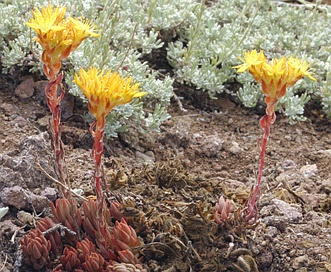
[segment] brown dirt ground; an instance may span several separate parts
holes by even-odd
[[[219,227],[212,218],[219,195],[231,199],[238,209],[247,197],[254,182],[259,161],[259,149],[257,143],[262,132],[258,125],[259,118],[263,115],[263,109],[246,109],[226,96],[212,101],[203,94],[178,84],[176,93],[180,97],[186,112],[181,111],[175,100],[170,107],[172,118],[162,125],[160,133],[141,134],[136,131],[120,135],[119,139],[107,140],[104,160],[111,200],[118,199],[122,204],[124,213],[144,243],[141,252],[144,257],[143,266],[150,271],[331,271],[331,203],[330,199],[331,183],[330,167],[331,151],[330,124],[314,105],[308,105],[306,122],[290,125],[287,119],[280,114],[272,129],[267,151],[262,192],[259,204],[260,216],[259,224],[255,228],[246,229],[233,225]],[[41,172],[33,167],[37,157],[41,165],[52,175],[47,121],[49,113],[43,101],[42,83],[35,79],[35,91],[32,97],[21,99],[13,91],[24,78],[17,81],[11,77],[0,75],[0,167],[12,172],[1,172],[0,189],[19,185],[38,194],[45,188],[56,185]],[[90,156],[92,141],[82,117],[87,108],[73,99],[66,99],[67,107],[63,112],[67,117],[63,122],[63,140],[65,144],[66,160],[73,187],[83,189],[85,196],[92,195],[93,162]],[[0,236],[0,269],[12,272],[19,240],[33,225],[25,224],[17,218],[17,209],[10,207],[10,213],[1,219]],[[35,142],[25,154],[22,150],[22,144],[32,137],[41,136],[39,146]],[[50,213],[46,206],[43,215]],[[15,232],[14,242],[9,242]],[[16,160],[21,153],[21,161]],[[18,271],[29,271],[22,268]]]

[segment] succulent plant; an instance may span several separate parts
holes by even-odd
[[[115,262],[112,264],[107,266],[106,271],[109,272],[145,272],[146,270],[141,268],[141,265],[136,266],[132,264],[128,263],[119,263]]]
[[[128,225],[126,221],[122,218],[120,222],[116,221],[114,228],[113,226],[112,246],[114,250],[119,251],[134,248],[132,247],[140,246],[140,242],[135,231],[132,227]]]
[[[274,58],[269,62],[262,49],[259,53],[255,50],[245,52],[244,58],[239,58],[243,63],[232,68],[237,68],[239,73],[245,72],[247,69],[254,79],[254,80],[261,84],[263,94],[265,95],[266,110],[266,114],[261,118],[259,123],[264,132],[261,140],[260,163],[258,171],[257,181],[254,185],[252,193],[241,213],[245,221],[249,224],[255,224],[258,217],[257,203],[259,198],[260,188],[262,181],[262,175],[265,159],[266,148],[270,134],[270,130],[276,119],[275,107],[279,99],[285,96],[287,89],[288,88],[296,84],[299,79],[306,77],[311,80],[316,81],[315,77],[312,77],[309,71],[310,66],[307,62],[291,56],[289,58],[283,57],[278,59]]]
[[[133,253],[130,249],[125,249],[127,250],[122,250],[117,252],[118,256],[119,254],[118,260],[122,263],[127,263],[137,265],[135,264],[140,264],[140,262],[136,256]]]
[[[43,70],[49,82],[45,88],[45,92],[47,103],[52,114],[51,123],[52,143],[56,165],[55,169],[59,180],[63,183],[68,183],[65,169],[63,146],[61,139],[60,121],[61,117],[60,103],[65,93],[64,87],[61,83],[63,78],[63,74],[60,70],[62,65],[62,61],[68,57],[86,38],[90,36],[95,37],[100,35],[93,32],[95,27],[89,24],[89,20],[78,19],[71,17],[65,18],[66,7],[59,7],[54,8],[51,3],[47,7],[43,7],[40,11],[37,7],[33,12],[33,17],[27,25],[36,32],[37,36],[35,40],[39,43],[43,51],[41,57],[43,64]]]
[[[61,198],[56,200],[55,205],[51,202],[51,207],[52,213],[54,217],[53,220],[55,223],[59,223],[66,227],[75,232],[77,232],[77,228],[80,229],[82,225],[82,216],[80,211],[77,207],[77,202],[72,198],[70,201],[66,198]],[[74,244],[77,240],[78,237],[69,233],[66,232],[65,237]]]
[[[103,200],[103,206],[102,213],[98,215],[98,211],[99,207],[97,201],[91,200],[84,202],[82,206],[84,213],[83,228],[87,235],[91,238],[98,248],[103,257],[107,260],[115,260],[116,256],[111,248],[111,234],[109,230],[109,227],[111,223],[111,217],[109,209],[107,207],[105,202]]]
[[[65,271],[76,271],[75,269],[80,267],[81,263],[81,262],[78,256],[78,252],[75,248],[71,247],[66,247],[63,252],[63,254],[60,259],[62,265],[62,269]]]
[[[76,243],[77,255],[78,257],[82,263],[85,261],[85,257],[93,252],[96,252],[95,246],[92,242],[92,241],[87,238],[85,238],[81,241],[79,241]]]
[[[33,267],[33,269],[38,270],[42,269],[46,265],[49,260],[49,256],[51,248],[51,242],[47,240],[39,229],[32,229],[29,234],[24,236],[20,241],[22,247],[22,251],[24,256],[24,262],[28,265]]]
[[[106,261],[105,260],[100,254],[96,252],[92,252],[91,254],[86,256],[85,261],[83,264],[83,266],[86,272],[100,272],[104,271],[104,265],[106,265]]]
[[[44,235],[47,240],[50,241],[51,245],[51,250],[57,257],[57,255],[62,253],[63,247],[63,246],[60,234],[58,230],[54,230]],[[42,232],[44,232],[54,227],[56,225],[55,224],[51,218],[47,217],[46,217],[39,220],[36,225],[36,229],[38,229]]]
[[[223,196],[220,196],[219,201],[216,205],[216,210],[214,214],[214,218],[216,222],[217,223],[221,225],[226,223],[228,220],[230,214],[234,211],[234,207],[233,206],[229,200],[225,200]],[[221,217],[218,216],[220,215]]]

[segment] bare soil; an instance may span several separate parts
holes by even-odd
[[[106,141],[104,162],[110,195],[108,199],[121,201],[124,215],[128,218],[144,244],[142,251],[144,268],[153,271],[331,271],[331,177],[330,172],[331,150],[330,123],[313,104],[307,108],[307,121],[291,125],[280,113],[272,129],[267,151],[262,190],[259,205],[259,224],[251,229],[238,229],[217,225],[212,217],[220,194],[232,201],[239,210],[249,195],[251,187],[255,181],[259,158],[258,140],[262,133],[258,125],[259,118],[263,115],[263,108],[246,109],[228,97],[220,97],[216,100],[210,100],[204,94],[183,85],[178,85],[176,93],[182,100],[184,112],[174,100],[169,110],[172,118],[162,125],[159,133],[142,134],[132,129],[129,133],[120,134],[119,138]],[[43,91],[44,82],[32,77],[13,77],[0,75],[0,193],[19,185],[27,192],[45,196],[54,201],[57,196],[51,188],[57,188],[55,183],[35,164],[40,164],[48,175],[54,176],[48,126],[49,112],[44,102]],[[82,189],[85,197],[93,195],[93,164],[91,156],[92,140],[83,116],[87,111],[86,106],[68,95],[64,102],[62,123],[66,162],[73,187]],[[13,271],[20,240],[33,226],[32,212],[32,206],[27,196],[25,205],[9,205],[10,211],[0,222],[0,267],[2,271]],[[40,217],[50,214],[48,203],[36,202],[35,208]],[[0,206],[4,206],[6,196],[2,195]],[[22,217],[21,211],[29,212]],[[26,267],[18,271],[28,271]]]

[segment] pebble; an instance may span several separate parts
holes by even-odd
[[[146,163],[153,163],[155,161],[155,157],[153,152],[149,151],[145,153],[139,152],[141,151],[136,151],[135,154],[137,159],[139,159]]]
[[[259,265],[259,268],[264,268],[262,269],[268,268],[270,267],[273,261],[273,256],[272,252],[268,251],[263,252],[260,256],[259,256],[257,260]]]
[[[205,136],[200,142],[201,147],[200,148],[200,153],[205,156],[209,158],[213,157],[217,157],[218,153],[222,148],[223,140],[216,134],[214,135]]]
[[[18,116],[13,120],[10,122],[13,123],[15,127],[23,128],[23,127],[27,126],[28,122],[25,118],[21,116]]]
[[[303,212],[299,211],[298,207],[293,206],[286,202],[278,199],[272,199],[271,201],[271,205],[274,205],[276,208],[275,212],[276,211],[278,211],[279,214],[284,216],[291,222],[296,222],[300,220],[302,220],[302,213]]]
[[[291,135],[285,135],[284,138],[289,141],[293,140],[292,139]]]
[[[282,160],[281,166],[282,170],[287,170],[296,168],[296,164],[293,160],[287,159],[283,161]]]
[[[22,81],[16,88],[14,92],[16,96],[17,96],[23,101],[27,99],[32,97],[34,93],[35,85],[33,79],[34,78],[29,77]]]
[[[240,144],[235,141],[232,141],[231,144],[231,148],[230,146],[229,150],[232,154],[237,155],[241,154],[241,153],[245,150],[238,145]]]
[[[43,81],[39,81],[35,82],[36,94],[36,100],[43,105],[47,104],[46,103],[45,90],[45,88],[48,83],[48,81],[46,80],[41,80]]]
[[[42,212],[44,208],[49,206],[49,199],[44,196],[42,196],[36,195],[29,191],[22,188],[22,187],[18,186],[15,186],[11,187],[5,187],[0,193],[0,198],[4,205],[12,206],[18,209],[18,210],[22,210],[33,211],[31,204],[31,202],[37,213]]]
[[[0,237],[8,237],[8,236],[16,231],[20,231],[21,230],[18,226],[14,224],[12,219],[8,219],[10,220],[5,220],[1,222],[0,223]]]
[[[278,232],[278,229],[276,227],[272,226],[268,226],[266,229],[266,237],[270,239],[271,239],[277,236]]]
[[[298,257],[297,257],[293,259],[292,267],[295,269],[303,268],[308,260],[309,259],[307,255],[303,255]]]
[[[13,104],[7,103],[5,102],[0,105],[0,110],[2,110],[6,116],[16,116],[17,114],[16,110]]]
[[[307,165],[303,166],[300,168],[300,172],[304,177],[305,178],[311,178],[312,176],[316,176],[318,172],[317,165],[315,164],[311,164],[313,165]]]
[[[55,188],[47,187],[42,191],[41,192],[41,196],[47,197],[50,201],[54,202],[57,198],[57,192]]]
[[[324,193],[326,193],[328,196],[331,192],[331,180],[330,178],[322,181],[320,190]]]
[[[275,227],[283,233],[286,229],[289,223],[294,222],[296,222],[302,219],[302,214],[299,210],[287,203],[283,201],[279,200],[274,201],[275,199],[271,201],[271,204],[263,207],[263,211],[260,212],[266,215],[261,219],[262,222],[268,226],[272,226]],[[276,239],[278,238],[273,238],[273,243]],[[277,202],[280,201],[282,202]]]
[[[318,154],[327,155],[325,156],[331,157],[331,149],[326,149],[328,150],[321,150],[317,151]]]

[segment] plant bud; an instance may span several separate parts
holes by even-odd
[[[137,258],[132,252],[130,249],[125,249],[127,250],[118,251],[119,258],[118,258],[120,262],[125,263],[136,264],[140,264],[139,260]]]
[[[135,231],[132,227],[128,225],[126,221],[122,218],[120,222],[117,221],[113,229],[113,238],[118,247],[114,249],[119,250],[123,250],[138,246],[140,245],[139,239],[138,239]]]
[[[85,271],[90,272],[99,272],[104,271],[103,265],[105,264],[105,261],[103,257],[99,254],[95,252],[94,252],[89,255],[86,256],[86,259],[84,263],[83,264]]]
[[[214,218],[216,222],[217,223],[222,225],[223,224],[227,221],[230,214],[230,213],[234,211],[234,207],[233,206],[229,200],[225,200],[223,196],[220,196],[219,201],[216,205],[216,210],[214,214]],[[221,218],[219,218],[219,213],[221,216]]]
[[[29,233],[23,237],[20,241],[22,247],[22,251],[24,256],[24,261],[27,265],[32,266],[35,270],[39,270],[43,268],[47,263],[49,258],[49,254],[51,247],[50,241],[46,240],[42,233],[39,229],[32,229]]]
[[[62,253],[62,249],[63,247],[60,234],[57,230],[55,230],[45,235],[45,237],[51,244],[51,251],[56,255]],[[51,218],[47,217],[41,219],[37,222],[36,227],[38,229],[42,232],[44,232],[50,229],[55,226],[55,224]]]
[[[72,247],[66,247],[64,250],[63,254],[60,259],[61,262],[63,266],[64,271],[75,271],[76,268],[79,268],[81,263],[78,257],[78,253],[76,249]]]
[[[88,239],[86,238],[79,242],[79,240],[76,244],[76,247],[78,252],[78,256],[80,260],[83,263],[85,261],[85,257],[89,255],[93,252],[97,252],[96,251],[94,244]]]
[[[146,272],[146,270],[145,269],[141,269],[132,264],[124,263],[118,263],[116,262],[108,266],[107,267],[106,271],[109,272]],[[142,265],[137,265],[140,266]]]

